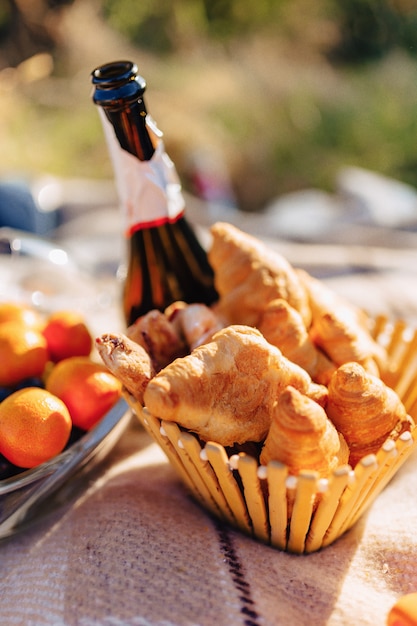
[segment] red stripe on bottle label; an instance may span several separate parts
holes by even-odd
[[[133,233],[146,228],[159,227],[167,223],[172,224],[176,223],[178,220],[184,216],[184,211],[173,218],[163,217],[154,220],[141,223],[137,223],[132,225],[126,232],[126,237],[131,237]]]

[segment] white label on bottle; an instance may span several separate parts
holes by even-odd
[[[131,235],[134,231],[153,226],[157,226],[167,222],[175,222],[184,212],[185,204],[181,189],[181,184],[173,162],[165,151],[163,141],[160,140],[150,161],[143,161],[121,148],[112,125],[107,118],[103,110],[99,108],[104,130],[113,164],[118,191],[124,218],[124,223],[126,235]]]

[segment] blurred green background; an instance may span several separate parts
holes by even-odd
[[[227,172],[240,209],[257,212],[274,197],[308,187],[332,190],[338,171],[347,164],[367,168],[417,186],[417,6],[414,0],[184,0],[0,0],[0,177],[46,173],[68,177],[111,178],[112,172],[98,115],[91,101],[90,72],[99,64],[124,57],[135,61],[147,82],[147,107],[164,132],[167,148],[176,163],[185,187],[194,192],[191,172],[197,159],[213,160]]]

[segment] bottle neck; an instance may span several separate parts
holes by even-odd
[[[154,153],[155,149],[147,124],[147,112],[143,95],[146,88],[146,82],[137,72],[137,66],[130,61],[121,61],[103,65],[95,69],[92,74],[92,81],[95,88],[93,96],[93,101],[102,108],[113,128],[121,148],[127,151],[142,161],[147,161],[151,159]]]
[[[108,108],[104,108],[105,115],[109,120],[113,127],[117,138],[121,147],[142,161],[149,161],[153,156],[155,149],[149,134],[146,122],[147,113],[144,105],[143,100],[125,108],[115,111]]]
[[[147,113],[143,97],[146,86],[144,79],[138,75],[136,65],[125,60],[101,66],[92,72],[92,81],[94,86],[93,101],[98,105],[114,169],[124,221],[124,228],[127,238],[138,230],[168,223],[173,223],[182,217],[184,209],[184,199],[182,195],[180,182],[174,165],[165,152],[160,133]]]

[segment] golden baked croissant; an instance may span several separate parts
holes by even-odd
[[[211,227],[212,244],[207,255],[215,273],[215,285],[220,297],[215,309],[232,324],[257,325],[260,313],[272,299],[283,298],[300,313],[306,325],[310,323],[311,314],[305,289],[296,272],[287,260],[276,251],[269,248],[259,240],[241,231],[228,223],[218,222]]]
[[[104,334],[96,338],[95,343],[98,353],[106,366],[122,383],[125,387],[139,403],[143,404],[143,396],[145,389],[151,378],[156,374],[150,357],[143,347],[127,337],[121,334]]]
[[[178,332],[175,326],[166,315],[158,310],[152,310],[147,313],[136,320],[132,325],[127,328],[126,333],[127,337],[134,341],[143,347],[149,355],[152,361],[155,370],[158,371],[173,360],[175,358],[184,354],[188,351],[184,340]]]
[[[226,325],[221,320],[214,311],[204,304],[196,303],[188,304],[181,308],[176,315],[175,321],[185,339],[190,351],[202,344],[207,342],[211,339],[212,335]]]
[[[258,328],[268,342],[280,349],[285,356],[305,369],[316,382],[327,385],[336,367],[314,344],[309,335],[300,314],[283,299],[277,299],[270,302],[263,311],[259,321]]]
[[[334,424],[338,431],[342,433],[351,451],[349,461],[353,467],[363,457],[378,450],[389,436],[396,437],[405,430],[409,430],[413,424],[412,419],[406,413],[406,409],[395,391],[385,385],[381,379],[368,373],[359,363],[351,362],[340,366],[332,376],[328,389],[328,400],[326,410],[327,414]]]
[[[372,374],[379,375],[385,369],[387,359],[385,349],[375,341],[366,326],[367,318],[364,312],[347,302],[324,284],[306,273],[299,270],[298,275],[302,277],[308,291],[312,313],[312,323],[309,333],[312,340],[337,366],[350,361],[356,361],[360,363]]]
[[[280,395],[274,408],[271,426],[261,451],[260,460],[261,464],[266,465],[272,460],[280,461],[289,467],[289,473],[297,475],[302,469],[314,470],[318,472],[320,476],[325,477],[340,465],[348,464],[349,451],[343,436],[339,434],[322,407],[293,387],[288,386]]]
[[[284,357],[276,347],[270,345],[258,330],[250,327],[237,325],[228,327],[217,332],[209,343],[199,346],[190,355],[177,359],[161,371],[149,382],[144,395],[145,404],[152,414],[164,420],[174,421],[197,434],[204,440],[213,440],[225,446],[263,439],[269,430],[272,408],[281,391],[289,384],[307,393],[311,385],[311,379],[307,372]]]
[[[313,318],[316,314],[320,314],[324,311],[330,311],[339,310],[348,311],[355,323],[366,328],[369,320],[368,316],[363,310],[347,300],[324,282],[313,276],[303,269],[297,268],[295,270],[300,280],[303,284],[306,290]]]

